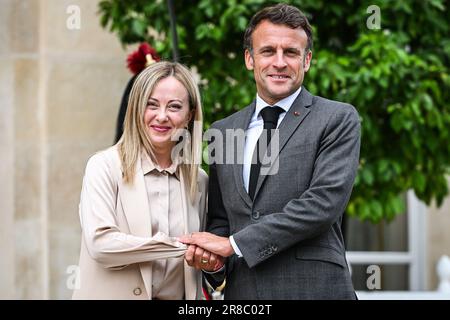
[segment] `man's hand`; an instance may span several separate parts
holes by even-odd
[[[203,249],[194,245],[189,245],[187,250],[185,254],[185,259],[188,265],[197,269],[198,270],[200,269],[211,272],[219,270],[224,264],[224,258]]]
[[[222,257],[226,257],[231,256],[234,252],[228,237],[222,237],[206,232],[195,232],[190,235],[185,235],[177,239],[181,242],[186,244],[195,245],[200,248],[215,254]]]

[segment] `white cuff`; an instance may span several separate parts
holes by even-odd
[[[235,242],[233,236],[230,236],[229,238],[231,245],[232,246],[234,251],[238,257],[243,257],[242,253]]]
[[[221,272],[223,272],[225,268],[225,265],[222,266],[222,267],[215,271],[207,271],[203,269],[201,270],[204,272],[208,274],[215,274]]]

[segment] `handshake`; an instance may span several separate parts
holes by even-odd
[[[235,253],[228,237],[222,237],[206,232],[194,232],[189,235],[185,235],[177,238],[177,240],[189,246],[185,254],[185,259],[188,265],[197,269],[201,269],[205,271],[212,272],[217,271],[223,267],[226,257],[230,256]]]

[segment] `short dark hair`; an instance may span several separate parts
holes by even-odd
[[[252,35],[257,26],[263,21],[267,20],[274,24],[285,25],[293,29],[302,28],[305,32],[308,38],[305,50],[307,52],[312,49],[313,46],[312,29],[307,18],[301,10],[293,6],[282,3],[272,6],[264,8],[255,14],[251,19],[244,35],[244,50],[246,49],[252,52]]]

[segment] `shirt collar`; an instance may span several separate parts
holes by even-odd
[[[295,100],[297,98],[301,91],[302,87],[298,88],[294,93],[283,99],[275,103],[273,106],[275,106],[275,105],[280,107],[287,113]],[[266,102],[257,94],[256,101],[256,106],[254,116],[255,118],[259,116],[260,111],[265,107],[271,105]]]
[[[171,165],[167,168],[163,169],[158,165],[153,162],[149,156],[144,150],[141,155],[141,164],[144,175],[145,175],[155,170],[160,173],[166,172],[173,175],[178,179],[180,179],[179,174],[179,172],[178,159],[175,159]]]

